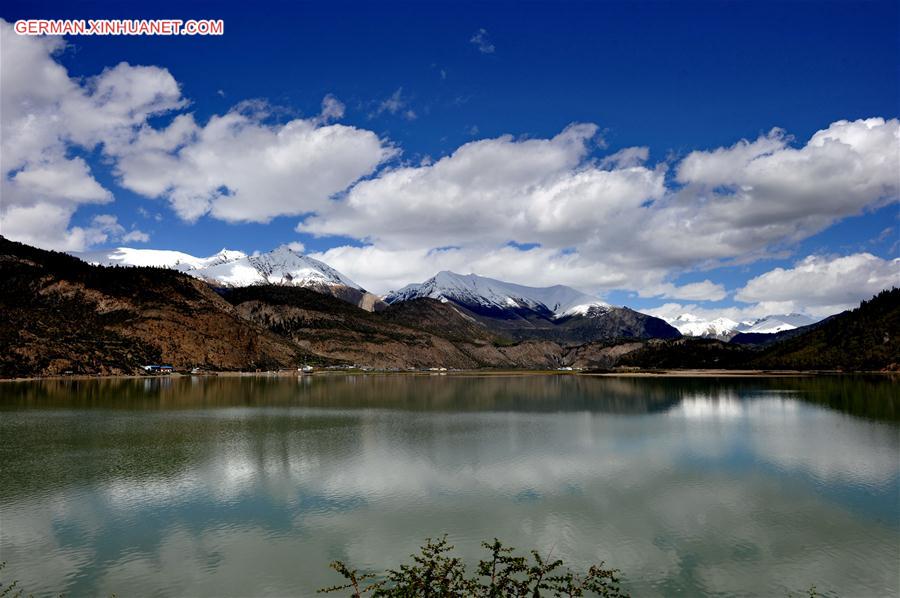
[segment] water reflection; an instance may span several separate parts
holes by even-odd
[[[29,591],[64,591],[74,595],[116,593],[176,595],[308,595],[332,581],[326,562],[341,557],[359,566],[384,568],[401,560],[426,536],[447,531],[462,552],[475,556],[479,539],[497,536],[522,547],[535,546],[578,564],[603,559],[625,570],[629,588],[640,595],[781,594],[810,585],[854,596],[897,594],[896,560],[900,555],[900,441],[896,424],[855,417],[841,411],[894,395],[891,382],[834,380],[828,388],[819,379],[683,380],[558,377],[474,377],[342,376],[325,378],[224,378],[32,383],[0,386],[0,459],[0,547],[14,574]],[[864,414],[893,413],[893,407],[869,406]]]
[[[369,375],[205,377],[79,380],[60,379],[0,384],[0,410],[25,408],[176,409],[247,406],[303,405],[330,408],[357,408],[400,409],[416,411],[506,410],[533,411],[582,410],[612,413],[646,413],[669,410],[684,398],[702,394],[713,398],[729,392],[739,399],[757,396],[785,395],[857,416],[888,421],[900,421],[900,395],[897,391],[899,378],[884,376],[838,376],[758,378],[645,378],[535,375],[453,376]]]

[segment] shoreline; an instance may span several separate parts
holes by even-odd
[[[213,378],[217,377],[234,378],[250,377],[285,378],[314,376],[321,377],[340,375],[381,375],[469,377],[564,376],[645,378],[763,378],[871,375],[900,377],[900,372],[884,371],[793,370],[681,369],[657,370],[587,371],[515,369],[491,370],[405,371],[348,369],[350,370],[325,370],[310,372],[300,372],[293,370],[283,370],[259,372],[241,371],[211,371],[200,374],[185,374],[179,373],[155,375],[127,374],[97,375],[65,375],[0,378],[0,384],[15,382],[113,380],[139,380],[185,378]]]

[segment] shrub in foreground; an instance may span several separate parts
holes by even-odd
[[[340,561],[331,562],[331,567],[345,578],[346,583],[318,590],[325,593],[349,590],[352,597],[358,598],[366,594],[376,597],[425,597],[429,598],[474,597],[538,597],[543,596],[568,597],[594,595],[611,598],[624,598],[629,595],[619,588],[618,569],[603,569],[603,563],[590,567],[584,575],[578,574],[565,567],[562,561],[543,557],[533,549],[529,556],[516,555],[514,548],[505,547],[498,539],[481,544],[489,552],[487,557],[479,562],[473,575],[469,576],[461,559],[451,555],[453,548],[444,537],[438,540],[427,539],[419,554],[410,555],[413,562],[388,571],[379,579],[372,573],[361,573]]]

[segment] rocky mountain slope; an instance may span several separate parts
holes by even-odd
[[[421,368],[434,367],[457,368],[504,367],[544,368],[561,366],[567,351],[555,343],[531,341],[515,343],[494,334],[450,305],[429,299],[407,302],[376,313],[366,312],[327,296],[305,289],[292,287],[256,286],[230,289],[223,295],[244,317],[288,339],[307,350],[346,362],[380,368]]]
[[[63,253],[41,250],[0,238],[0,308],[5,317],[0,323],[0,377],[65,374],[139,374],[143,364],[164,363],[183,369],[243,370],[289,368],[304,364],[350,364],[386,368],[558,367],[564,363],[567,350],[549,341],[514,343],[493,333],[450,305],[431,300],[413,301],[378,312],[368,312],[328,294],[293,285],[254,285],[243,287],[212,287],[202,280],[171,268],[94,266]]]
[[[419,298],[429,298],[452,302],[478,314],[497,317],[512,317],[512,314],[537,312],[549,316],[557,316],[573,310],[584,309],[590,306],[607,306],[600,299],[566,286],[560,285],[549,287],[531,287],[501,281],[473,274],[463,275],[443,270],[421,284],[412,284],[385,296],[385,302],[392,304]]]
[[[111,251],[89,252],[74,255],[92,264],[101,265],[148,266],[171,268],[205,281],[214,286],[227,288],[260,285],[298,286],[334,296],[369,311],[383,309],[386,305],[376,296],[368,292],[345,275],[325,263],[295,251],[285,245],[268,252],[251,255],[242,252],[225,249],[207,258],[198,258],[182,252],[121,247]]]
[[[180,368],[201,367],[215,369],[252,369],[284,366],[312,359],[324,361],[244,318],[205,283],[173,270],[146,267],[120,268],[92,266],[69,255],[32,248],[0,237],[0,309],[4,316],[0,321],[0,377],[70,373],[133,374],[144,363],[167,363]]]

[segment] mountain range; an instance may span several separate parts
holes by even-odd
[[[412,284],[385,296],[384,301],[391,305],[426,298],[452,304],[474,320],[496,333],[516,340],[539,339],[568,343],[593,341],[616,338],[675,338],[680,336],[677,330],[660,319],[623,307],[612,306],[595,297],[566,286],[532,287],[505,282],[472,274],[464,275],[443,271],[420,284]]]
[[[369,311],[382,310],[386,305],[426,297],[454,304],[473,317],[515,338],[545,338],[565,340],[591,340],[599,336],[623,336],[672,338],[678,335],[729,340],[739,333],[775,333],[812,324],[814,320],[802,314],[772,315],[755,320],[739,322],[723,317],[708,320],[686,313],[673,318],[663,318],[668,327],[657,319],[624,307],[614,307],[594,296],[567,286],[530,287],[471,274],[465,275],[444,271],[421,283],[408,285],[381,298],[367,291],[347,276],[321,261],[302,254],[285,245],[271,251],[249,255],[240,251],[224,249],[209,257],[196,257],[182,252],[121,247],[108,251],[100,251],[72,254],[89,263],[100,265],[151,266],[175,269],[219,287],[231,288],[267,284],[299,286],[335,296]]]
[[[711,338],[727,341],[742,333],[751,334],[773,334],[796,329],[811,325],[817,320],[806,315],[796,313],[780,315],[769,315],[761,318],[739,322],[723,317],[708,320],[688,313],[684,313],[672,318],[663,318],[685,336]]]
[[[178,270],[220,288],[235,288],[264,285],[303,287],[339,298],[369,311],[382,311],[387,305],[428,298],[454,305],[459,311],[498,335],[513,340],[549,340],[567,343],[616,338],[676,338],[679,332],[662,320],[624,307],[611,306],[596,297],[566,286],[530,287],[469,274],[465,275],[444,271],[420,284],[412,284],[388,294],[382,299],[368,292],[348,277],[325,263],[295,251],[285,245],[271,251],[252,255],[225,249],[210,257],[198,258],[181,252],[119,248],[112,251],[72,254],[94,265],[156,266]]]
[[[588,317],[594,323],[627,320],[625,328],[611,324],[605,327],[607,334],[672,338],[675,332],[646,315],[623,307],[614,307],[596,297],[567,286],[532,287],[501,281],[472,274],[464,275],[443,271],[422,283],[409,285],[380,297],[368,292],[347,276],[319,260],[302,254],[285,245],[268,252],[251,254],[225,248],[210,257],[197,257],[178,251],[120,247],[112,250],[77,253],[73,255],[91,264],[111,266],[148,266],[175,269],[219,287],[230,288],[269,284],[299,286],[332,295],[369,311],[383,310],[388,304],[426,297],[455,304],[471,315],[490,323],[505,320],[507,330],[525,327],[512,335],[521,338],[533,337],[590,339],[596,330],[583,330],[584,319],[565,324],[565,319],[577,316]],[[682,335],[728,341],[740,333],[771,334],[803,327],[815,323],[814,319],[803,314],[769,315],[758,319],[738,322],[725,317],[705,319],[686,312],[673,318],[660,318]],[[649,323],[649,328],[640,326]]]
[[[223,249],[210,257],[200,258],[176,251],[140,249],[122,247],[109,251],[72,253],[77,257],[91,264],[109,266],[145,266],[175,269],[219,287],[239,287],[270,284],[299,286],[337,297],[369,311],[381,309],[386,305],[377,296],[368,292],[342,273],[320,261],[295,251],[286,246],[281,246],[271,251],[252,255],[238,251]]]
[[[316,365],[355,365],[379,368],[556,368],[763,367],[898,368],[900,290],[887,291],[859,308],[813,324],[772,334],[738,332],[729,342],[685,337],[662,319],[605,303],[595,297],[565,286],[531,287],[476,276],[442,272],[421,284],[411,285],[361,307],[366,290],[323,263],[286,248],[252,256],[226,250],[204,259],[174,252],[117,251],[112,255],[84,255],[92,264],[67,254],[39,249],[0,238],[0,377],[64,374],[138,374],[145,363],[167,363],[179,369],[254,370]],[[359,295],[346,296],[345,288]]]

